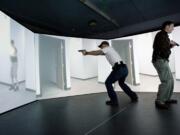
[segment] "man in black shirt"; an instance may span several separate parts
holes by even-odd
[[[152,62],[155,68],[156,69],[161,82],[161,83],[159,86],[159,88],[156,101],[155,102],[156,106],[159,108],[168,109],[168,104],[173,103],[177,103],[177,100],[171,98],[173,92],[174,86],[174,81],[173,76],[170,69],[169,64],[169,57],[171,53],[171,48],[172,48],[177,45],[176,44],[174,41],[170,41],[168,34],[172,32],[174,29],[174,23],[171,21],[166,21],[168,22],[164,22],[162,26],[162,30],[156,34],[154,41],[153,48]]]

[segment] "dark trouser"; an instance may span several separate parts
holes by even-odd
[[[124,66],[121,66],[117,69],[112,71],[106,80],[105,83],[109,97],[110,97],[111,101],[116,102],[117,102],[117,97],[116,92],[115,92],[113,87],[112,84],[116,82],[117,81],[118,81],[120,86],[125,93],[132,99],[138,98],[137,97],[136,93],[131,90],[125,83],[125,80],[128,74],[128,70],[126,66],[127,65],[122,65]]]
[[[169,64],[169,62],[167,60],[159,59],[154,62],[153,63],[154,66],[157,71],[158,75],[160,79],[161,83],[159,86],[158,95],[157,93],[157,98],[156,100],[163,102],[164,102],[170,99],[172,95],[174,87],[174,81],[173,76],[170,69]]]

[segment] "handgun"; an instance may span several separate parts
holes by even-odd
[[[78,50],[78,52],[83,52],[87,50],[83,49],[82,50]]]

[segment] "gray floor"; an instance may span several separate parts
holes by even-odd
[[[0,113],[2,113],[8,110],[10,110],[14,108],[25,104],[36,100],[36,93],[32,91],[26,89],[25,86],[25,82],[21,83],[20,82],[19,89],[20,90],[12,90],[8,89],[11,87],[8,85],[7,85],[0,83],[0,96],[1,94],[0,103]]]
[[[66,97],[37,101],[33,103],[0,115],[0,135],[24,134],[27,135],[72,135],[132,135],[136,134],[139,135],[167,135],[171,134],[175,135],[179,135],[180,131],[179,124],[180,126],[180,115],[179,117],[180,108],[179,104],[173,105],[170,106],[169,110],[160,110],[155,107],[154,102],[156,98],[156,92],[158,87],[159,81],[158,77],[154,77],[141,75],[141,85],[137,86],[130,86],[134,91],[138,92],[139,102],[135,103],[131,103],[129,97],[122,92],[118,92],[119,107],[113,107],[105,105],[105,102],[108,98],[104,84],[97,83],[97,78],[85,81],[74,79],[72,83],[75,88],[69,91],[62,91],[53,87],[46,89],[51,91],[47,95],[47,97],[55,97],[56,91],[58,91],[59,96],[66,96],[70,95],[70,97]],[[1,104],[8,105],[10,100],[10,102],[18,100],[22,98],[26,98],[31,97],[29,91],[25,91],[25,85],[21,85],[22,89],[18,91],[8,91],[9,87],[0,84],[1,89],[1,94],[7,94],[2,98],[6,98],[6,100],[1,100]],[[175,91],[179,91],[180,85],[180,81],[175,81]],[[174,93],[173,98],[180,100],[180,93]],[[117,84],[115,86],[116,91],[121,91]],[[87,94],[93,92],[95,94]],[[72,96],[75,95],[79,94],[79,96]],[[149,91],[156,91],[153,93]],[[140,92],[145,91],[147,92]]]
[[[129,98],[122,92],[118,92],[119,106],[117,107],[113,107],[105,105],[105,101],[107,98],[107,93],[103,93],[86,95],[70,97],[61,98],[46,100],[42,100],[17,109],[7,113],[0,115],[0,135],[13,135],[11,134],[20,135],[85,135],[171,135],[179,135],[180,131],[179,124],[180,126],[180,115],[179,117],[180,108],[179,104],[171,105],[170,110],[160,110],[154,107],[154,100],[156,96],[156,93],[138,93],[139,97],[139,102],[135,103],[131,103]],[[180,101],[180,94],[175,93],[173,97]]]

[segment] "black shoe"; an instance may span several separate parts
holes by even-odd
[[[159,101],[155,101],[155,104],[157,108],[162,109],[168,109],[169,107],[165,102]]]
[[[106,105],[117,106],[118,106],[118,102],[117,101],[113,101],[109,100],[110,101],[106,101]]]
[[[174,99],[171,99],[164,102],[167,104],[177,104],[178,102],[178,101]]]
[[[132,103],[137,102],[138,102],[138,97],[134,97],[136,98],[131,98],[131,102],[134,102]]]

